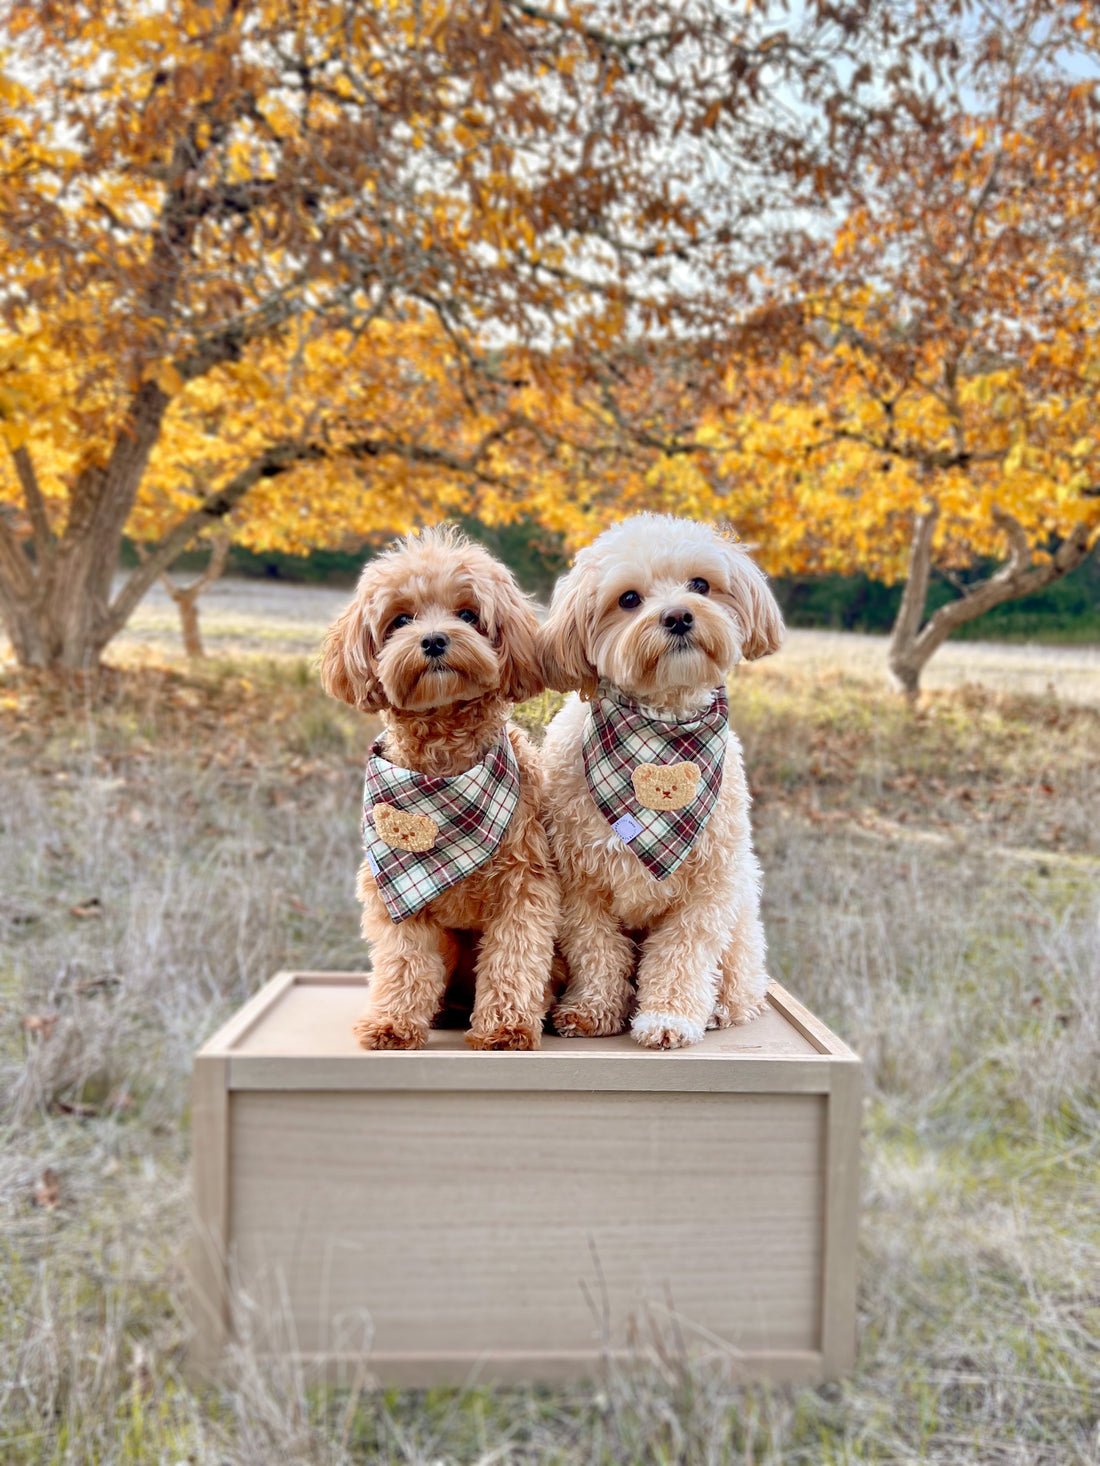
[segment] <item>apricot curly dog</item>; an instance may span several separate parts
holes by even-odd
[[[559,908],[559,891],[540,810],[540,779],[534,751],[521,731],[506,722],[512,705],[542,689],[536,653],[537,618],[506,567],[453,529],[441,527],[402,540],[365,566],[353,601],[326,634],[321,674],[326,691],[356,707],[380,713],[385,731],[373,747],[367,765],[363,828],[366,857],[357,876],[364,936],[373,946],[368,1005],[354,1030],[363,1048],[418,1048],[424,1045],[460,951],[455,931],[477,932],[475,999],[466,1041],[480,1049],[534,1049],[541,1039]]]

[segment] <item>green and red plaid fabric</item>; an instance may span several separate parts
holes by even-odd
[[[367,860],[391,919],[397,924],[427,906],[433,899],[489,862],[499,846],[518,803],[521,776],[508,733],[504,732],[480,764],[454,777],[432,777],[399,767],[383,758],[380,739],[372,748],[367,762],[364,792],[363,837]],[[377,806],[385,805],[399,820],[411,818],[415,825],[434,824],[438,831],[430,850],[397,848],[378,833]]]
[[[724,685],[715,689],[709,707],[698,717],[684,721],[658,719],[618,691],[602,683],[593,703],[583,742],[584,775],[593,799],[615,833],[624,841],[657,880],[664,880],[682,864],[710,818],[720,793],[728,727],[728,698]],[[694,765],[699,774],[692,798],[680,808],[653,809],[639,802],[634,776],[639,767],[649,765],[672,770],[683,764]]]

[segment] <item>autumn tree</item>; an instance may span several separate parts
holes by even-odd
[[[915,696],[926,661],[954,630],[995,606],[1039,590],[1078,566],[1100,538],[1100,53],[1096,8],[1078,3],[1011,3],[980,10],[968,38],[967,64],[956,89],[915,88],[896,127],[875,137],[850,181],[845,218],[826,248],[809,246],[793,288],[772,303],[772,352],[726,378],[726,400],[702,425],[711,451],[698,462],[713,505],[724,498],[775,571],[870,573],[905,585],[889,648],[889,667],[900,688]],[[926,603],[933,573],[955,585],[956,597],[930,614]],[[982,580],[963,574],[990,560],[1001,564]]]
[[[401,0],[383,7],[343,0],[174,0],[153,9],[139,0],[11,0],[0,17],[1,414],[10,456],[0,479],[0,617],[22,663],[64,667],[91,666],[165,568],[199,533],[249,500],[285,510],[284,527],[329,521],[354,500],[356,523],[415,481],[436,503],[470,480],[508,490],[493,462],[512,444],[516,465],[552,451],[553,423],[529,420],[518,402],[542,353],[564,352],[581,365],[628,334],[688,329],[745,281],[745,258],[780,233],[762,228],[766,203],[826,189],[845,139],[862,125],[845,81],[882,5],[810,3],[793,19],[781,4],[646,0],[576,7],[511,0]],[[416,410],[443,369],[457,435]],[[141,564],[114,590],[119,543],[127,529],[147,545]],[[388,410],[404,391],[409,410]]]

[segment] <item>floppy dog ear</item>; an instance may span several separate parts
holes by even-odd
[[[321,662],[321,681],[327,693],[359,709],[374,711],[386,706],[386,698],[375,671],[376,649],[364,615],[364,607],[358,598],[352,602],[327,631],[323,646]]]
[[[724,549],[730,573],[730,599],[743,629],[741,653],[744,660],[754,660],[779,650],[784,638],[784,625],[780,609],[768,585],[765,573],[755,564],[745,546],[727,540]]]
[[[555,586],[547,619],[539,630],[538,651],[543,679],[547,686],[561,692],[578,691],[587,699],[595,693],[598,681],[597,671],[588,658],[586,650],[586,632],[594,612],[594,587],[583,567],[575,565]]]
[[[495,629],[495,642],[501,656],[501,689],[505,697],[517,704],[537,695],[545,687],[535,645],[539,624],[532,603],[516,583],[510,572],[505,571],[496,578],[493,588],[493,618]]]

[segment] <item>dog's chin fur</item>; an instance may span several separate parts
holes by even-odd
[[[554,1013],[555,1026],[565,1035],[615,1033],[630,1025],[637,1043],[667,1049],[699,1041],[706,1029],[745,1021],[763,1009],[767,984],[764,939],[759,917],[760,873],[750,844],[749,799],[737,738],[730,733],[718,803],[686,860],[667,879],[657,882],[605,820],[586,785],[582,748],[592,713],[574,699],[554,718],[543,745],[542,759],[552,843],[562,882],[561,948],[570,971],[569,987]],[[540,633],[540,655],[546,682],[559,690],[593,695],[601,680],[659,715],[685,717],[700,709],[736,663],[773,652],[782,640],[782,619],[764,578],[743,547],[708,526],[664,516],[642,515],[611,529],[578,554],[574,567],[555,589],[549,616]],[[690,610],[694,620],[688,637],[673,637],[660,622],[673,607]],[[628,590],[642,598],[634,609],[618,603]],[[699,578],[709,582],[706,593],[690,587]],[[636,968],[637,998],[630,986]]]

